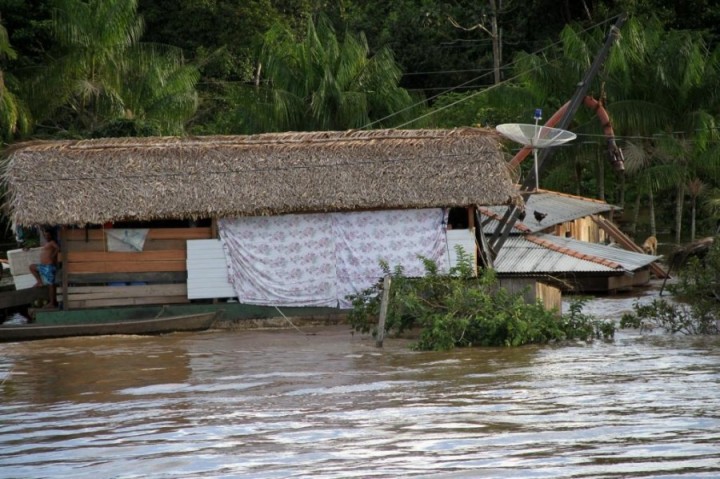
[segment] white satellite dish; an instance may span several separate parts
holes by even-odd
[[[535,187],[536,191],[539,189],[537,149],[555,146],[568,142],[576,138],[576,134],[565,130],[548,127],[536,124],[500,124],[495,129],[502,135],[516,142],[533,149],[535,174],[535,179],[536,183]],[[536,121],[540,119],[536,112]]]

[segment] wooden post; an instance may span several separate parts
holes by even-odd
[[[219,237],[218,225],[217,218],[216,216],[212,216],[211,221],[211,233],[210,235],[212,239],[218,239]],[[219,299],[217,298],[213,298],[212,300],[212,304],[217,304],[219,303]]]
[[[483,253],[481,249],[480,244],[477,240],[476,225],[476,207],[472,205],[467,208],[468,229],[472,235],[475,239],[475,250],[474,254],[475,260],[473,266],[475,270],[475,274],[477,275],[477,268],[478,264],[477,259],[482,257]],[[468,255],[473,252],[468,251]],[[479,226],[482,228],[482,225]]]
[[[386,275],[383,281],[383,294],[382,298],[379,318],[378,331],[376,342],[376,347],[382,347],[383,345],[385,328],[385,324],[387,313],[389,299],[389,295],[391,284],[391,279],[390,275]]]
[[[60,232],[60,241],[61,247],[60,252],[62,267],[62,273],[61,278],[63,299],[62,304],[62,310],[69,310],[69,287],[68,254],[69,244],[67,240],[67,227],[62,225]]]

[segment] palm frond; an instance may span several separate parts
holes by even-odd
[[[647,150],[642,142],[633,142],[629,141],[625,143],[624,150],[625,164],[626,172],[630,175],[635,175],[647,169],[651,162],[651,158]]]

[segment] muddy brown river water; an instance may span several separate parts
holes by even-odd
[[[720,337],[671,337],[662,333],[643,334],[621,330],[613,342],[515,348],[477,348],[442,353],[410,352],[407,340],[388,339],[383,349],[377,349],[371,337],[350,334],[348,325],[313,329],[272,331],[217,331],[149,337],[108,337],[53,340],[0,345],[0,478],[32,479],[37,478],[343,478],[347,477],[520,478],[720,477]],[[589,303],[587,312],[618,320],[634,299],[608,296]]]

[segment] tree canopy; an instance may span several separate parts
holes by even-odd
[[[541,106],[548,116],[570,98],[617,15],[626,11],[630,17],[600,74],[594,79],[590,94],[605,104],[630,163],[640,158],[640,171],[619,178],[596,161],[605,142],[594,112],[579,110],[571,126],[581,140],[557,153],[543,179],[543,185],[586,195],[597,195],[625,206],[625,196],[639,208],[660,208],[666,229],[694,231],[695,210],[710,206],[697,226],[704,231],[713,226],[720,183],[714,166],[718,148],[717,123],[720,113],[718,78],[720,7],[710,0],[582,0],[578,1],[518,0],[392,2],[347,0],[331,3],[315,0],[176,0],[0,0],[3,28],[0,32],[0,129],[4,143],[30,138],[247,133],[268,131],[395,127],[494,125],[504,122],[528,122],[534,109]]]

